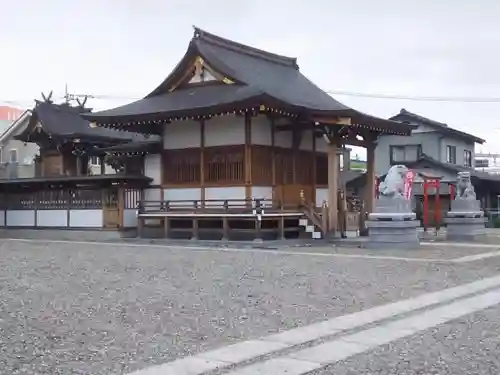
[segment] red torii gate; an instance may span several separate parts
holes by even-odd
[[[440,197],[441,177],[432,177],[419,173],[423,179],[423,212],[422,223],[425,231],[427,231],[429,224],[429,189],[434,188],[436,189],[434,197],[434,217],[436,225],[436,230],[440,230],[441,216]],[[381,181],[377,177],[375,185],[375,197],[378,198],[379,196],[379,186]],[[450,197],[453,201],[455,194],[455,188],[453,184],[450,184]]]
[[[423,217],[423,221],[424,231],[428,230],[429,216],[429,188],[435,188],[436,190],[434,197],[434,217],[436,225],[436,230],[440,230],[441,218],[441,206],[440,197],[441,177],[431,177],[423,175],[424,183],[423,181],[424,198]],[[453,200],[455,196],[455,186],[452,184],[450,184],[450,200]]]

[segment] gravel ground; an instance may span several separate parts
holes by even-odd
[[[410,375],[456,375],[460,374],[475,375],[498,375],[500,371],[500,307],[497,306],[447,323],[408,338],[396,341],[372,351],[351,357],[347,360],[320,370],[312,372],[308,375]]]
[[[436,290],[496,274],[499,263],[491,260],[460,265],[338,258],[262,253],[256,251],[234,252],[118,246],[94,244],[0,241],[0,374],[120,374],[234,342],[286,329]]]
[[[424,258],[449,260],[466,256],[490,252],[499,251],[500,255],[500,245],[497,247],[476,247],[472,246],[468,247],[463,246],[433,245],[428,246],[422,246],[418,249],[412,250],[377,250],[357,248],[338,248],[334,250],[336,253],[345,254],[351,254],[377,256],[385,256],[426,259]]]

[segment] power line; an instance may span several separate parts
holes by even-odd
[[[400,100],[420,101],[429,102],[444,102],[467,103],[500,103],[500,97],[470,97],[448,96],[418,96],[391,94],[375,93],[367,93],[351,91],[335,90],[328,90],[327,93],[331,95],[336,95],[368,98],[377,99]],[[56,96],[56,99],[65,100],[74,100],[77,98],[86,98],[97,100],[137,100],[142,99],[142,96],[132,95],[104,94],[72,94],[65,92],[64,96]],[[15,100],[11,99],[9,100],[0,100],[0,103],[5,103],[11,105],[17,105],[24,103],[32,102],[34,99],[21,99]]]
[[[399,95],[386,94],[368,93],[345,91],[337,91],[325,91],[329,94],[358,97],[362,97],[380,99],[407,100],[417,101],[438,102],[447,102],[470,103],[500,103],[500,97],[461,97],[439,96],[421,96]]]

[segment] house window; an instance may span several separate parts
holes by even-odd
[[[392,166],[392,164],[416,161],[422,156],[422,149],[421,145],[402,145],[400,146],[390,146],[390,162]]]
[[[464,167],[468,167],[468,168],[472,167],[472,152],[468,150],[464,150]]]
[[[98,156],[91,156],[89,162],[90,165],[94,166],[98,166],[100,165],[99,158]]]
[[[11,149],[9,152],[9,161],[10,163],[14,163],[18,162],[18,160],[17,149]]]
[[[446,147],[446,162],[452,164],[456,164],[456,146],[452,146],[448,145]]]

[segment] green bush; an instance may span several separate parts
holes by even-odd
[[[492,223],[494,228],[500,228],[500,217],[496,217],[492,219]]]

